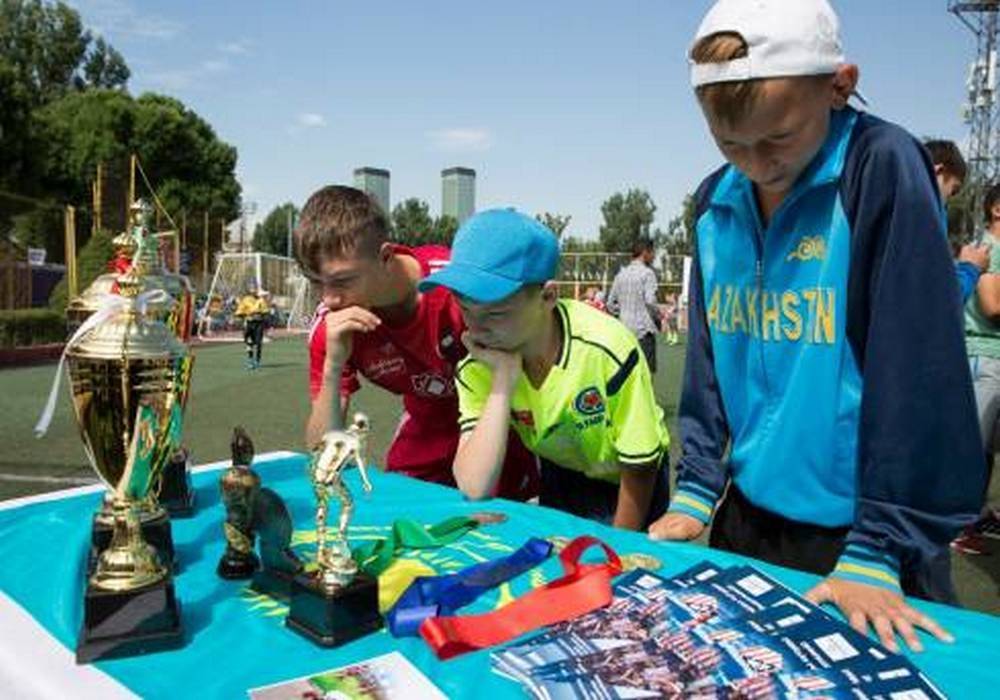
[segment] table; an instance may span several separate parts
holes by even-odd
[[[520,687],[490,672],[488,650],[440,663],[420,638],[395,639],[384,630],[335,649],[318,648],[282,625],[286,608],[277,601],[252,594],[243,582],[223,581],[214,572],[224,547],[218,479],[225,462],[199,467],[193,477],[198,500],[195,516],[173,521],[173,535],[181,567],[175,579],[188,641],[178,650],[76,667],[73,657],[82,611],[83,570],[91,516],[103,494],[101,487],[84,487],[0,503],[0,684],[4,697],[18,696],[239,698],[252,688],[317,672],[399,650],[450,697],[521,697]],[[456,490],[372,470],[373,495],[363,497],[355,469],[346,478],[358,502],[350,534],[353,544],[384,535],[395,518],[406,517],[430,524],[449,516],[485,510],[505,512],[510,518],[506,523],[485,526],[441,550],[416,554],[396,563],[379,581],[388,590],[397,589],[414,575],[451,572],[472,563],[500,556],[519,546],[530,536],[593,534],[623,553],[642,552],[659,557],[668,576],[707,558],[721,565],[752,563],[794,589],[805,592],[817,577],[684,543],[653,543],[641,534],[621,531],[542,507],[499,500],[486,503],[467,502]],[[1000,676],[1000,618],[923,602],[917,604],[952,632],[958,641],[951,646],[925,636],[926,653],[911,655],[914,662],[945,692],[955,698],[988,697]],[[283,495],[297,525],[295,544],[307,554],[312,552],[314,504],[305,474],[306,456],[288,452],[263,454],[254,462],[263,484]],[[480,599],[469,611],[489,610],[559,574],[557,562],[552,561]]]

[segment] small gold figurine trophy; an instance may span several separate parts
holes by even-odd
[[[365,492],[372,490],[366,471],[366,440],[369,429],[368,418],[358,413],[348,430],[328,432],[312,455],[309,473],[317,501],[316,523],[317,541],[316,570],[298,574],[292,582],[290,609],[286,622],[289,627],[322,646],[336,646],[381,627],[382,621],[378,608],[378,580],[361,571],[352,557],[346,535],[354,507],[353,499],[343,480],[344,472],[352,463],[358,466]],[[326,541],[328,505],[331,493],[340,504],[338,526],[330,542]]]
[[[224,579],[249,579],[259,568],[259,559],[254,551],[255,535],[255,511],[261,483],[260,477],[252,468],[255,449],[252,440],[242,427],[235,427],[231,443],[232,466],[224,472],[220,480],[220,488],[227,515],[223,525],[227,547],[217,567],[217,574]]]

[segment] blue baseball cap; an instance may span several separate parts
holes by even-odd
[[[440,270],[423,279],[417,287],[424,292],[441,285],[476,303],[493,303],[509,297],[526,285],[544,283],[554,277],[559,258],[559,247],[556,235],[540,222],[513,209],[492,209],[474,215],[459,228],[453,244],[450,263]]]

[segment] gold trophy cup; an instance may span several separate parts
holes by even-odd
[[[114,267],[121,268],[133,266],[140,268],[140,293],[160,289],[168,293],[150,299],[145,305],[149,316],[163,321],[182,342],[189,342],[193,309],[193,288],[187,277],[169,272],[164,265],[158,242],[151,229],[152,207],[144,199],[138,199],[131,205],[129,229],[112,239],[115,250]],[[189,472],[191,459],[189,451],[179,446],[165,465],[151,496],[140,508],[140,519],[144,534],[165,561],[173,562],[174,554],[166,513],[176,517],[191,515],[194,507],[194,492],[190,484]],[[101,275],[78,297],[70,301],[66,311],[68,327],[74,331],[100,308],[107,296],[114,294],[122,273],[112,271]],[[95,556],[106,547],[110,539],[113,522],[110,500],[103,505],[95,520],[93,548]],[[181,401],[186,404],[186,394]]]
[[[164,291],[143,291],[142,269],[139,265],[118,279],[120,299],[111,303],[113,310],[102,321],[70,345],[66,352],[75,416],[91,466],[109,489],[107,504],[113,524],[110,542],[99,555],[85,591],[84,620],[77,647],[77,662],[84,663],[101,658],[130,655],[177,646],[183,642],[179,611],[170,570],[143,537],[139,513],[155,502],[151,497],[167,459],[177,449],[182,425],[183,400],[189,385],[192,358],[187,348],[163,322],[148,315],[145,306],[155,298],[162,301]]]

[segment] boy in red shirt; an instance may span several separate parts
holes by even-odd
[[[358,373],[371,382],[403,398],[404,413],[386,457],[386,469],[433,482],[455,486],[452,465],[458,442],[458,404],[454,384],[454,367],[467,353],[460,339],[465,329],[458,305],[448,291],[443,288],[420,294],[416,283],[449,262],[450,250],[441,246],[406,247],[388,242],[388,223],[382,210],[363,191],[341,186],[327,186],[314,193],[305,204],[295,236],[296,256],[305,275],[320,288],[322,301],[309,334],[311,412],[306,428],[306,445],[315,445],[327,430],[343,428],[351,395],[359,389]],[[512,432],[497,496],[525,500],[538,494],[537,462]]]

